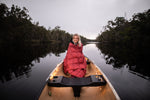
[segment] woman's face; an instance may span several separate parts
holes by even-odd
[[[78,43],[79,39],[79,37],[77,36],[73,36],[73,41],[74,43]]]

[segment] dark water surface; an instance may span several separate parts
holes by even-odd
[[[49,74],[56,66],[59,63],[65,58],[66,53],[67,45],[61,44],[34,44],[30,45],[16,46],[11,45],[11,46],[6,45],[0,47],[1,64],[0,77],[0,99],[3,100],[37,100],[45,84],[45,81]],[[119,52],[112,49],[106,48],[103,46],[98,45],[100,44],[86,44],[83,49],[83,53],[92,60],[95,64],[101,68],[101,69],[106,75],[116,90],[118,94],[122,100],[150,100],[150,79],[149,72],[150,72],[146,66],[145,68],[146,65],[141,64],[137,59],[133,59],[136,57],[133,53],[133,58],[129,55],[131,55],[129,51]],[[115,53],[119,56],[116,56],[112,53]]]

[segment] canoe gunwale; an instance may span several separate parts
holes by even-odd
[[[107,83],[107,85],[108,83],[110,87],[116,98],[116,100],[121,100],[119,96],[114,88],[106,76],[103,72],[95,63],[91,61],[92,64],[94,65],[100,70],[104,77]]]
[[[57,65],[49,75],[46,79],[46,83],[52,75],[55,70],[64,62],[62,61],[58,64]]]
[[[90,60],[90,65],[93,66],[91,65],[92,63],[94,67],[95,66],[101,73],[106,81],[108,85],[112,91],[112,92],[114,95],[116,99],[117,100],[121,100],[119,96],[114,88],[106,76],[102,71],[94,62]],[[52,77],[56,75],[54,74],[57,69],[60,69],[58,68],[63,66],[60,64],[63,64],[63,61],[62,61],[58,64],[57,65],[52,71],[46,79],[46,82]],[[39,100],[41,100],[40,98]],[[46,83],[46,85],[47,85],[47,84]]]

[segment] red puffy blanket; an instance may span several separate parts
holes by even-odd
[[[74,45],[73,43],[69,43],[68,51],[67,52],[66,56],[64,60],[63,66],[64,70],[65,73],[69,73],[71,76],[76,77],[84,77],[86,72],[86,66],[87,66],[85,58],[82,52],[83,46],[83,44],[80,48],[78,45]]]

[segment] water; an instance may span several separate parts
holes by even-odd
[[[51,44],[47,45],[41,44],[42,45],[32,44],[34,45],[14,46],[5,46],[1,47],[0,51],[1,59],[0,83],[0,99],[3,100],[37,100],[45,84],[46,84],[45,81],[49,74],[56,66],[59,63],[65,58],[66,53],[67,45],[59,44]],[[137,66],[132,66],[127,62],[126,61],[118,64],[118,68],[115,64],[117,62],[122,60],[115,60],[115,58],[115,56],[113,57],[107,53],[106,54],[105,49],[99,47],[99,45],[95,44],[86,44],[83,48],[83,53],[91,59],[106,75],[114,87],[118,94],[122,100],[150,100],[150,82],[149,75],[147,74],[142,73],[138,69],[136,72]],[[114,62],[112,64],[112,59],[116,61]]]

